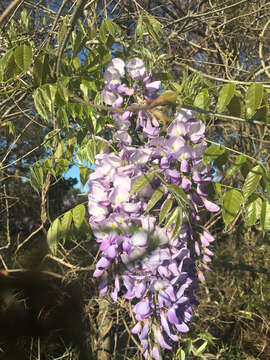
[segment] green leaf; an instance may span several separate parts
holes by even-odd
[[[6,52],[6,54],[2,57],[1,62],[1,78],[3,82],[16,78],[14,77],[20,73],[20,70],[17,65],[15,61],[14,52],[13,50],[10,50]]]
[[[69,169],[69,163],[67,159],[59,158],[60,159],[56,159],[55,166],[54,165],[55,174],[58,175],[62,175],[64,171],[66,174]]]
[[[47,235],[47,239],[48,245],[52,253],[55,254],[57,250],[58,243],[60,239],[60,234],[61,224],[59,218],[56,218],[52,223],[48,231]]]
[[[226,175],[226,176],[230,176],[234,174],[235,172],[235,171],[239,170],[246,161],[247,159],[245,155],[239,155],[235,160],[229,169],[227,170]]]
[[[214,167],[216,167],[222,172],[223,172],[223,168],[226,163],[227,163],[229,156],[229,154],[227,150],[225,149],[224,153],[220,155],[220,156],[215,159],[213,163]]]
[[[166,221],[164,227],[167,228],[175,222],[178,216],[178,207],[177,207],[173,209],[168,216]]]
[[[263,231],[266,231],[270,230],[270,204],[269,202],[265,200],[262,204],[261,214],[261,218],[260,220]]]
[[[65,107],[59,107],[57,111],[56,117],[57,123],[60,129],[64,130],[68,129],[69,121],[67,116],[66,109]]]
[[[43,171],[41,165],[37,163],[33,167],[30,171],[30,183],[34,190],[39,193],[43,185],[44,180]]]
[[[89,175],[91,171],[88,167],[83,166],[81,167],[80,168],[80,179],[82,186],[85,186],[86,182],[88,181]]]
[[[55,159],[63,158],[62,157],[63,155],[65,150],[63,142],[59,142],[56,149],[55,154],[54,153]]]
[[[19,67],[25,74],[31,64],[33,59],[32,50],[31,46],[26,45],[24,44],[25,45],[20,45],[16,47],[14,54],[15,58],[15,61],[18,67]]]
[[[104,21],[107,19],[103,19],[102,23],[99,30],[99,34],[100,40],[104,43],[106,43],[107,39],[108,39],[107,32],[106,22]]]
[[[254,194],[252,194],[248,203],[245,208],[245,216],[246,222],[249,227],[254,225],[260,217],[261,213],[262,204],[262,200],[258,195]]]
[[[174,226],[172,233],[171,239],[172,238],[173,239],[178,235],[180,230],[182,226],[183,216],[183,211],[181,207],[178,207],[177,209],[178,211]]]
[[[264,173],[264,172],[261,166],[259,165],[257,165],[250,170],[246,178],[242,189],[245,200],[246,199],[254,192],[258,185]]]
[[[209,100],[210,100],[208,91],[207,89],[203,89],[203,91],[199,92],[195,98],[194,102],[194,106],[198,107],[205,110],[209,110]]]
[[[222,112],[224,111],[226,107],[230,102],[233,96],[234,96],[236,85],[234,84],[227,84],[223,86],[219,94],[217,105],[217,111],[221,113]]]
[[[159,22],[153,17],[150,15],[146,15],[145,22],[146,27],[149,33],[157,45],[158,47],[160,44],[160,40],[162,36],[162,29]]]
[[[210,161],[215,160],[219,157],[225,152],[225,148],[220,145],[210,145],[206,150],[203,157],[203,163],[206,164],[210,163]]]
[[[56,175],[54,167],[52,160],[53,159],[47,158],[42,160],[42,167],[44,171],[44,173],[46,172],[47,174],[47,172],[51,173],[56,179]]]
[[[143,34],[143,28],[142,19],[142,15],[140,15],[138,19],[137,26],[136,24],[135,37],[135,42],[139,41],[137,40],[142,40]]]
[[[219,183],[214,183],[214,187],[215,191],[219,198],[223,197],[222,196],[221,184]]]
[[[61,233],[62,231],[64,238],[70,231],[70,229],[73,216],[72,215],[72,211],[67,211],[63,216],[61,220]]]
[[[131,193],[130,191],[130,196],[137,192],[147,185],[151,182],[154,176],[154,173],[151,173],[144,175],[136,180],[132,186]]]
[[[112,37],[114,37],[115,33],[115,29],[111,20],[107,19],[104,19],[103,21],[107,29],[107,30]]]
[[[65,35],[67,31],[67,27],[69,20],[69,18],[68,17],[64,17],[64,19],[62,23],[59,28],[59,30],[57,35],[57,39],[59,46],[60,46]]]
[[[169,212],[171,209],[173,202],[174,201],[170,198],[167,198],[167,199],[163,204],[161,207],[159,217],[159,224],[161,224],[166,216]]]
[[[208,344],[208,341],[205,341],[196,351],[196,355],[201,355],[205,350]]]
[[[183,201],[187,204],[189,203],[187,196],[187,195],[181,187],[177,185],[173,184],[167,186],[170,192],[174,194],[176,197],[177,198]]]
[[[51,118],[54,110],[54,104],[57,87],[57,84],[45,84],[36,89],[33,95],[34,99],[35,106],[38,112],[43,118],[47,120]]]
[[[145,211],[147,213],[151,210],[162,197],[164,192],[164,187],[161,186],[161,187],[156,190],[153,194],[149,201],[148,202],[147,207]]]
[[[242,165],[240,169],[240,171],[243,177],[246,178],[249,172],[252,168],[253,167],[253,163],[248,157],[245,162]]]
[[[262,102],[264,91],[262,84],[257,83],[253,83],[248,89],[246,93],[246,105],[247,117],[248,119],[252,118],[256,111],[260,106]]]
[[[85,206],[81,204],[79,205],[78,205],[72,209],[72,215],[74,224],[77,229],[79,229],[83,222],[85,217]]]
[[[49,118],[51,114],[45,99],[44,100],[44,95],[42,90],[39,88],[34,92],[33,96],[35,105],[37,111],[44,119],[48,119]]]
[[[40,55],[34,58],[33,73],[34,85],[37,86],[41,85],[47,82],[48,81],[46,81],[49,74],[49,60],[48,62],[49,57],[46,53],[45,55]]]
[[[239,190],[233,189],[228,191],[223,195],[223,199],[222,214],[226,229],[228,226],[238,213],[239,210],[243,202],[243,198],[242,194]]]
[[[232,98],[230,102],[227,106],[227,108],[229,112],[230,115],[237,117],[244,117],[244,106],[243,102],[241,98],[241,94],[237,94],[237,91],[236,93]]]
[[[72,56],[74,59],[76,55],[81,51],[87,40],[87,37],[81,32],[75,33],[77,32],[73,31],[72,36],[73,39],[72,44]]]
[[[55,101],[56,105],[61,106],[63,106],[67,104],[69,99],[68,94],[66,93],[61,85],[58,85],[57,88],[55,96]]]
[[[257,120],[261,120],[267,122],[267,116],[269,113],[268,95],[267,94],[265,90],[264,89],[262,101],[260,107],[256,110],[255,114],[251,117]]]
[[[182,349],[180,349],[180,351],[179,356],[180,356],[179,360],[185,360],[186,359],[184,350]]]

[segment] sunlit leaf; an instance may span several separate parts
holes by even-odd
[[[246,178],[242,189],[245,199],[246,199],[254,192],[258,185],[264,173],[262,167],[259,165],[257,165],[250,170]]]
[[[252,194],[248,203],[245,208],[245,216],[246,222],[248,226],[253,226],[261,216],[262,200],[258,195],[254,194]]]
[[[171,238],[174,239],[178,235],[180,230],[182,226],[183,216],[183,211],[181,207],[178,207],[177,210],[178,210],[174,226],[172,232]]]
[[[187,195],[183,189],[178,185],[172,184],[167,186],[170,192],[175,195],[175,197],[181,200],[187,204],[189,203],[187,196]]]
[[[150,211],[162,197],[164,192],[164,188],[162,187],[160,187],[154,192],[152,196],[148,202],[147,207],[145,211],[146,213]]]
[[[270,203],[266,200],[262,203],[261,214],[261,218],[260,220],[263,231],[267,231],[270,230]]]
[[[233,96],[234,96],[236,85],[234,84],[225,84],[222,88],[219,94],[217,105],[217,111],[221,113],[222,112],[224,111],[226,107],[230,102]]]
[[[235,171],[239,170],[244,163],[245,163],[247,159],[245,155],[239,155],[235,160],[229,169],[227,170],[226,175],[226,176],[230,176],[234,174],[235,172]]]
[[[50,249],[53,254],[55,254],[57,250],[57,248],[60,238],[61,228],[61,224],[59,218],[56,218],[52,223],[48,231],[47,236],[47,242]]]
[[[173,209],[168,216],[165,223],[164,227],[167,228],[175,222],[177,218],[178,214],[178,207],[177,207]]]
[[[79,205],[78,205],[72,209],[72,215],[74,224],[77,229],[79,229],[83,222],[85,217],[85,206],[81,204]]]
[[[228,110],[230,115],[243,118],[244,116],[244,104],[241,98],[241,94],[238,94],[237,90],[232,98],[227,107]]]
[[[248,89],[246,93],[246,104],[247,118],[249,119],[254,115],[256,111],[260,106],[262,102],[264,90],[262,84],[257,83],[253,83]]]
[[[225,152],[225,148],[220,145],[210,145],[206,150],[203,157],[203,163],[206,164],[210,163],[210,161],[215,160]]]
[[[85,185],[88,180],[90,172],[90,169],[87,167],[84,166],[80,167],[80,179],[82,186],[86,186]]]
[[[231,189],[226,192],[223,196],[223,200],[222,213],[224,223],[226,228],[234,219],[238,213],[239,210],[243,202],[243,198],[242,194],[239,190],[235,189]]]
[[[31,46],[25,45],[26,44],[17,46],[14,53],[15,61],[18,67],[24,72],[26,72],[31,64],[33,59],[32,56],[32,50]]]
[[[42,187],[44,181],[44,177],[42,167],[41,165],[37,163],[31,168],[30,173],[30,183],[34,190],[39,193]]]
[[[144,187],[149,184],[149,182],[153,180],[154,174],[152,173],[148,173],[150,174],[146,174],[137,179],[136,180],[132,186],[132,188],[130,194],[131,195],[132,195],[143,188]]]
[[[67,211],[63,216],[61,220],[61,230],[63,237],[67,237],[66,236],[70,231],[73,216],[72,215],[72,211]]]
[[[159,224],[161,224],[171,209],[173,202],[174,201],[170,198],[166,198],[168,199],[165,201],[161,207],[159,217]]]

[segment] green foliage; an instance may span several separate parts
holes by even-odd
[[[182,225],[183,217],[183,211],[182,207],[177,207],[177,213],[173,228],[172,233],[172,239],[173,239],[177,236],[178,236],[180,230]],[[165,226],[166,228],[167,224],[167,222]]]
[[[262,200],[258,195],[254,194],[252,194],[249,199],[247,203],[246,208],[245,219],[248,226],[250,227],[256,224],[256,223],[260,218],[262,207]]]
[[[33,58],[32,50],[31,46],[25,45],[26,44],[17,46],[14,52],[15,61],[17,66],[25,73],[29,68],[30,64],[31,65]]]
[[[256,112],[256,111],[260,106],[262,102],[264,90],[262,84],[254,83],[248,88],[248,89],[246,93],[246,102],[247,118],[249,119],[253,117]]]
[[[240,208],[243,202],[243,197],[240,191],[235,189],[230,189],[232,190],[229,190],[223,195],[222,200],[222,214],[224,223],[226,228],[228,227],[228,226],[237,215]]]
[[[165,187],[161,187],[155,191],[152,196],[148,203],[145,211],[146,213],[150,211],[163,196],[164,188]]]
[[[5,82],[6,82],[15,78],[15,76],[19,74],[20,70],[16,63],[15,59],[14,50],[12,49],[8,51],[7,51],[0,61],[0,81]]]
[[[41,116],[48,121],[52,118],[54,113],[55,97],[57,89],[57,84],[51,85],[53,84],[44,84],[35,90],[33,96],[35,104],[36,109]]]
[[[253,194],[257,187],[261,179],[264,172],[261,166],[259,165],[258,165],[251,169],[246,178],[242,189],[245,200],[246,199],[252,194]]]
[[[261,209],[261,220],[260,218],[262,229],[263,231],[267,231],[270,230],[270,205],[269,201],[265,200],[266,201],[263,201]]]
[[[137,192],[149,184],[152,180],[154,176],[154,174],[152,173],[148,173],[150,174],[144,175],[142,176],[137,179],[132,186],[130,194],[130,196]]]
[[[50,249],[53,254],[56,254],[57,250],[58,243],[60,239],[61,233],[61,223],[59,218],[56,218],[51,225],[48,231],[47,235],[47,239],[48,245]]]
[[[220,145],[210,145],[206,150],[204,154],[203,161],[206,164],[210,163],[212,160],[216,160],[225,153],[225,148]]]
[[[84,205],[80,204],[81,205],[77,205],[74,209],[73,207],[72,214],[72,216],[74,224],[77,229],[79,229],[81,226],[85,217],[85,209]]]
[[[44,175],[42,167],[39,163],[36,163],[30,171],[30,183],[34,190],[39,193],[42,189],[42,188],[44,181]]]
[[[189,199],[188,201],[187,195],[184,191],[183,189],[178,186],[174,184],[167,186],[169,190],[174,196],[174,197],[180,201],[180,203],[184,203],[189,204]]]
[[[161,207],[160,209],[159,220],[159,224],[161,224],[168,215],[169,211],[170,212],[173,202],[172,198],[170,197],[168,197],[164,202]]]
[[[85,231],[85,227],[83,230],[83,225],[86,225],[85,215],[85,207],[83,204],[79,204],[72,209],[66,212],[55,219],[51,224],[48,230],[47,237],[47,241],[50,249],[53,254],[56,254],[59,242],[65,243],[67,238],[71,237],[73,233],[77,234],[77,231]]]
[[[227,84],[223,86],[219,94],[217,105],[217,111],[221,113],[225,110],[225,109],[231,102],[233,97],[234,97],[236,86],[235,84]]]

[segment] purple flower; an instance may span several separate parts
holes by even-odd
[[[131,331],[133,334],[137,334],[141,332],[142,327],[141,326],[141,322],[138,322],[131,330]]]
[[[220,207],[212,202],[208,200],[204,197],[201,197],[202,200],[206,209],[211,212],[218,212],[220,209]]]
[[[146,84],[146,88],[149,93],[156,92],[160,89],[161,82],[159,81],[153,81],[155,82],[151,82]]]
[[[111,66],[118,71],[121,77],[123,77],[125,74],[125,62],[120,58],[114,58],[114,60],[113,58],[109,67]]]
[[[104,75],[104,79],[106,84],[109,84],[113,82],[117,84],[120,83],[121,74],[120,73],[117,69],[112,66],[109,66],[105,72]]]
[[[209,248],[214,239],[206,229],[201,234],[200,211],[203,207],[210,212],[218,211],[219,207],[208,199],[207,186],[213,180],[213,171],[210,164],[204,165],[202,159],[207,145],[205,141],[205,125],[196,119],[195,113],[181,109],[177,111],[165,134],[159,136],[160,128],[159,119],[146,110],[117,112],[112,108],[130,105],[138,99],[140,104],[146,104],[156,97],[162,85],[146,72],[143,60],[134,58],[125,63],[121,58],[114,58],[104,73],[105,87],[102,93],[103,101],[112,107],[110,115],[114,121],[115,129],[108,131],[108,136],[105,140],[111,147],[107,145],[102,152],[95,157],[96,168],[90,175],[88,205],[90,217],[89,221],[99,246],[100,253],[93,276],[100,277],[99,291],[101,297],[109,293],[115,302],[120,295],[131,302],[137,323],[131,331],[140,338],[143,356],[147,359],[152,355],[153,359],[160,359],[160,348],[171,349],[171,341],[178,341],[179,334],[189,331],[189,324],[192,320],[194,307],[198,304],[195,298],[197,280],[204,280],[203,272],[209,268],[213,253]],[[177,208],[179,199],[172,190],[178,187],[185,191],[189,202],[185,203],[185,211],[179,207],[183,214],[182,225],[177,234],[173,234],[175,223],[165,226],[167,219]],[[163,188],[158,197],[153,200],[152,196],[158,188]],[[164,201],[169,210],[160,217],[160,208],[164,209]],[[113,263],[123,265],[114,267]],[[138,191],[133,190],[137,185]],[[134,130],[138,136],[134,137]]]
[[[161,358],[159,350],[157,344],[154,344],[153,348],[152,349],[152,356],[154,360],[160,360],[163,358]]]
[[[155,332],[156,336],[158,342],[161,347],[166,349],[171,350],[172,348],[165,340],[162,334],[160,327],[157,327]]]
[[[122,95],[126,95],[131,96],[134,94],[134,89],[130,88],[129,88],[124,84],[120,84],[117,88],[117,90],[118,94]]]
[[[195,122],[190,123],[189,130],[190,138],[193,143],[198,143],[198,142],[203,140],[204,139],[205,125],[200,121],[193,121]]]
[[[145,66],[142,60],[141,59],[136,57],[136,58],[131,59],[126,63],[126,67],[128,72],[130,76],[133,80],[143,80],[143,79],[145,75]]]
[[[151,308],[150,310],[149,301],[147,297],[139,302],[134,306],[133,310],[136,315],[137,316],[135,316],[137,320],[143,320],[149,317],[151,313]]]

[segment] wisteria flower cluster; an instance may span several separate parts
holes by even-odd
[[[172,349],[172,342],[177,342],[180,334],[187,332],[197,302],[194,295],[197,285],[197,279],[204,279],[203,271],[207,268],[213,254],[209,247],[214,238],[200,224],[199,211],[204,208],[211,212],[219,211],[219,207],[208,199],[207,186],[212,180],[213,172],[210,166],[203,163],[202,158],[206,148],[204,124],[196,119],[195,115],[192,111],[177,110],[166,134],[161,134],[161,127],[157,118],[145,109],[134,112],[115,112],[113,108],[120,107],[131,99],[138,104],[147,104],[157,98],[161,83],[147,74],[142,59],[133,58],[126,63],[122,59],[115,58],[104,73],[105,85],[103,97],[105,103],[112,106],[112,114],[117,130],[115,140],[119,148],[119,154],[110,152],[108,148],[96,156],[96,168],[90,176],[89,187],[89,205],[90,223],[99,244],[100,255],[93,277],[100,277],[100,297],[109,293],[115,302],[120,295],[132,302],[136,323],[132,330],[133,334],[138,334],[145,359],[160,359],[160,348]],[[134,144],[130,132],[132,128],[142,133],[143,137]],[[134,85],[130,87],[123,81],[127,77]]]

